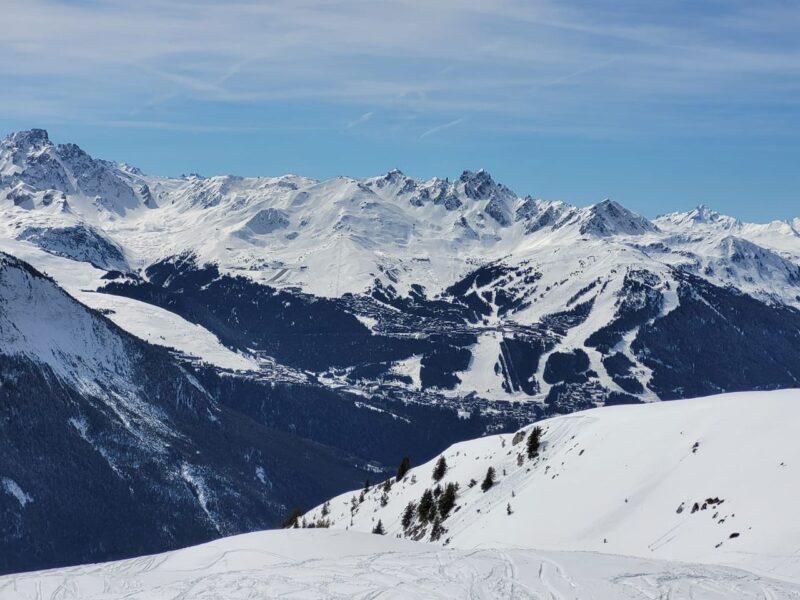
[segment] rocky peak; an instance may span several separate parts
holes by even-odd
[[[35,129],[20,131],[12,133],[6,138],[4,145],[12,146],[21,149],[42,148],[51,144],[46,130],[33,128]]]
[[[468,170],[463,172],[458,181],[463,184],[464,192],[467,197],[472,199],[479,200],[487,199],[499,188],[504,186],[498,186],[489,173],[482,169],[478,171],[474,172]]]
[[[601,202],[592,206],[587,209],[587,216],[580,229],[580,233],[602,236],[621,234],[636,235],[658,231],[657,227],[647,219],[629,210],[611,199],[606,199]]]

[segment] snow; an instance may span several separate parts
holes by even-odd
[[[716,249],[723,238],[734,235],[797,264],[800,260],[799,220],[751,225],[717,214],[704,207],[650,221],[609,200],[581,208],[564,203],[518,196],[484,171],[466,172],[457,180],[415,180],[395,170],[381,177],[357,179],[340,177],[321,182],[293,175],[249,178],[232,176],[167,178],[148,176],[130,167],[93,160],[74,147],[54,146],[44,133],[20,132],[0,143],[0,164],[7,175],[0,193],[0,216],[5,238],[13,239],[28,227],[85,227],[122,248],[133,270],[163,258],[192,249],[202,261],[218,262],[222,269],[280,286],[298,286],[311,293],[328,296],[362,292],[388,271],[395,273],[394,287],[403,294],[416,282],[435,295],[476,265],[498,260],[546,262],[551,251],[566,252],[570,263],[592,261],[603,255],[657,243],[666,245],[667,252],[636,252],[640,266],[689,265]],[[748,271],[730,274],[723,272],[711,277],[722,283],[733,283],[753,293],[798,306],[796,287],[777,272],[777,278],[750,284]],[[87,193],[74,171],[87,168],[103,175],[96,179],[107,187]],[[32,199],[27,209],[1,197],[23,188]],[[41,168],[27,159],[29,154],[55,157],[50,170],[40,174]],[[155,202],[132,200],[146,188]],[[561,276],[575,269],[558,269],[554,275]],[[45,200],[46,194],[55,191],[56,200]],[[560,290],[553,295],[564,301]]]
[[[77,293],[77,297],[93,308],[101,311],[112,321],[137,337],[153,344],[173,348],[185,355],[225,369],[249,371],[254,371],[260,369],[257,359],[233,351],[225,347],[216,336],[201,326],[187,321],[174,313],[147,303],[123,297],[89,292]]]
[[[290,530],[261,532],[231,537],[178,551],[115,562],[0,577],[0,596],[9,600],[30,600],[56,597],[62,600],[107,600],[123,598],[131,600],[177,600],[181,598],[226,600],[258,598],[375,598],[398,599],[419,598],[440,599],[463,598],[488,599],[591,598],[595,600],[685,598],[698,600],[798,598],[800,585],[725,567],[709,566],[591,553],[544,552],[525,549],[494,549],[464,550],[446,549],[376,535],[326,530]]]
[[[101,312],[117,325],[137,337],[154,344],[172,348],[187,356],[225,369],[251,371],[260,369],[260,363],[252,357],[235,352],[224,346],[217,337],[206,329],[162,308],[130,298],[99,293],[93,291],[105,283],[101,278],[105,272],[89,264],[49,254],[27,243],[13,240],[4,240],[0,236],[0,251],[5,251],[27,262],[42,272],[53,277],[71,296],[88,306]]]
[[[14,497],[19,503],[22,508],[23,508],[29,503],[33,502],[33,497],[28,494],[21,488],[17,482],[10,478],[6,477],[0,477],[0,482],[4,491]]]
[[[493,548],[537,548],[561,551],[589,551],[740,567],[778,577],[800,581],[800,554],[796,553],[800,530],[800,517],[796,503],[800,448],[794,425],[800,417],[800,390],[727,394],[685,401],[606,407],[549,419],[537,423],[544,431],[539,459],[518,461],[526,443],[513,444],[514,435],[497,435],[456,444],[443,452],[449,468],[442,482],[459,483],[457,507],[442,523],[447,531],[438,542],[462,549]],[[408,501],[418,501],[425,489],[436,486],[430,477],[436,459],[416,468],[387,492],[388,504],[381,506],[382,486],[374,485],[353,513],[350,504],[360,491],[345,493],[329,501],[330,513],[323,518],[321,506],[305,515],[306,523],[328,520],[332,528],[369,532],[380,518],[389,535],[404,535],[400,519]],[[480,484],[491,465],[497,473],[497,483],[486,493],[468,484],[472,478]],[[429,527],[411,536],[429,539]]]
[[[609,199],[587,207],[517,195],[483,171],[465,172],[454,181],[436,178],[421,182],[395,170],[382,176],[357,179],[341,176],[323,182],[295,175],[272,177],[153,177],[124,165],[95,160],[73,146],[55,146],[41,129],[13,134],[0,143],[0,248],[49,273],[72,295],[93,308],[107,309],[109,318],[137,336],[226,369],[260,370],[258,361],[225,348],[213,334],[166,312],[132,300],[112,299],[93,292],[105,283],[103,270],[63,256],[136,271],[165,258],[191,251],[202,261],[216,262],[224,273],[240,275],[276,288],[297,288],[319,296],[334,297],[365,292],[378,280],[403,295],[420,284],[433,299],[469,272],[491,263],[501,263],[511,270],[530,268],[541,276],[533,282],[512,278],[486,286],[491,293],[503,289],[524,306],[501,318],[497,307],[483,325],[490,327],[475,346],[470,370],[458,374],[462,382],[454,394],[477,392],[486,398],[511,401],[530,400],[524,393],[505,390],[495,371],[500,340],[517,326],[533,326],[567,306],[567,302],[594,281],[598,285],[583,294],[581,301],[595,300],[590,316],[551,349],[560,352],[583,346],[587,337],[612,320],[623,280],[631,270],[646,270],[659,276],[669,309],[677,306],[675,268],[688,271],[723,286],[732,286],[763,301],[800,308],[800,218],[763,224],[745,223],[703,207],[648,220]],[[606,374],[597,352],[589,351],[591,366],[606,389],[621,391]],[[632,359],[633,330],[617,350]],[[635,371],[641,383],[646,384],[649,371],[638,362]],[[396,366],[398,371],[416,371],[412,362]],[[368,316],[356,315],[372,330],[376,325]],[[534,400],[542,400],[550,387],[544,384]],[[656,400],[648,390],[641,398]],[[91,179],[92,190],[80,187]]]

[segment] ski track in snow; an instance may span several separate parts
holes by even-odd
[[[580,599],[607,600],[648,600],[666,598],[703,600],[800,599],[800,584],[761,577],[743,570],[583,552],[544,552],[532,550],[454,550],[367,534],[321,530],[287,530],[247,534],[173,552],[114,562],[0,577],[0,596],[5,600],[108,600],[122,598],[129,600],[233,600],[259,598],[453,599],[566,600]]]

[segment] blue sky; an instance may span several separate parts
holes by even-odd
[[[226,2],[203,0],[4,0],[2,8],[0,126],[5,132],[34,126],[47,128],[55,141],[74,141],[98,157],[126,161],[156,175],[181,173],[271,175],[292,172],[315,177],[375,175],[397,166],[412,177],[457,177],[463,169],[485,168],[518,193],[585,204],[611,197],[648,216],[704,203],[741,218],[760,221],[800,215],[800,3],[795,1],[681,0],[638,1],[622,0],[233,0]]]

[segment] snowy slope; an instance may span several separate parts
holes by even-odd
[[[459,484],[455,508],[441,523],[445,530],[438,541],[446,546],[467,549],[494,547],[594,551],[643,557],[740,566],[779,577],[800,578],[800,512],[792,498],[796,497],[800,449],[794,426],[800,416],[800,391],[728,394],[700,399],[635,406],[605,407],[538,422],[544,433],[538,458],[527,459],[525,437],[531,426],[518,434],[498,435],[456,444],[442,453],[449,467],[440,485]],[[405,530],[400,520],[409,501],[418,503],[424,491],[438,485],[431,478],[436,459],[416,468],[386,490],[383,484],[371,487],[360,502],[360,490],[341,495],[304,515],[304,524],[325,523],[332,528],[371,532],[380,519],[388,535],[430,540],[433,526],[415,519]],[[496,470],[497,482],[485,493],[480,487],[490,465]]]
[[[399,599],[418,598],[441,599],[462,598],[489,599],[590,598],[594,600],[673,598],[692,598],[696,600],[751,599],[787,599],[800,597],[800,586],[735,569],[592,553],[548,552],[520,549],[453,550],[351,532],[293,530],[247,534],[164,554],[116,562],[0,577],[0,597],[9,600],[30,600],[56,597],[62,600],[106,600],[119,599],[177,600],[181,598],[228,600],[251,598],[376,598]]]
[[[280,392],[248,382],[263,401],[269,397],[271,406],[251,418],[241,400],[247,395],[234,387],[238,376],[226,372],[224,385],[161,349],[134,337],[103,316],[78,302],[53,281],[18,259],[0,252],[0,573],[130,556],[204,542],[216,537],[275,526],[293,504],[319,499],[350,486],[376,467],[364,464],[380,452],[366,452],[368,459],[356,458],[343,443],[332,445],[309,440],[273,418],[276,411],[298,421],[291,402],[281,399]],[[329,410],[332,420],[348,409],[351,421],[358,423],[358,408],[345,406]],[[307,388],[303,397],[306,411],[318,403]],[[178,318],[164,316],[164,325],[173,326]],[[301,423],[308,438],[318,436]]]
[[[184,356],[226,369],[251,371],[259,369],[259,362],[252,357],[232,351],[224,346],[215,335],[199,325],[187,321],[174,313],[150,304],[122,297],[96,293],[94,290],[106,283],[102,278],[106,272],[90,264],[51,254],[24,242],[0,238],[0,250],[27,262],[45,274],[57,279],[66,292],[87,306],[101,312],[117,325],[142,340],[176,350]]]

